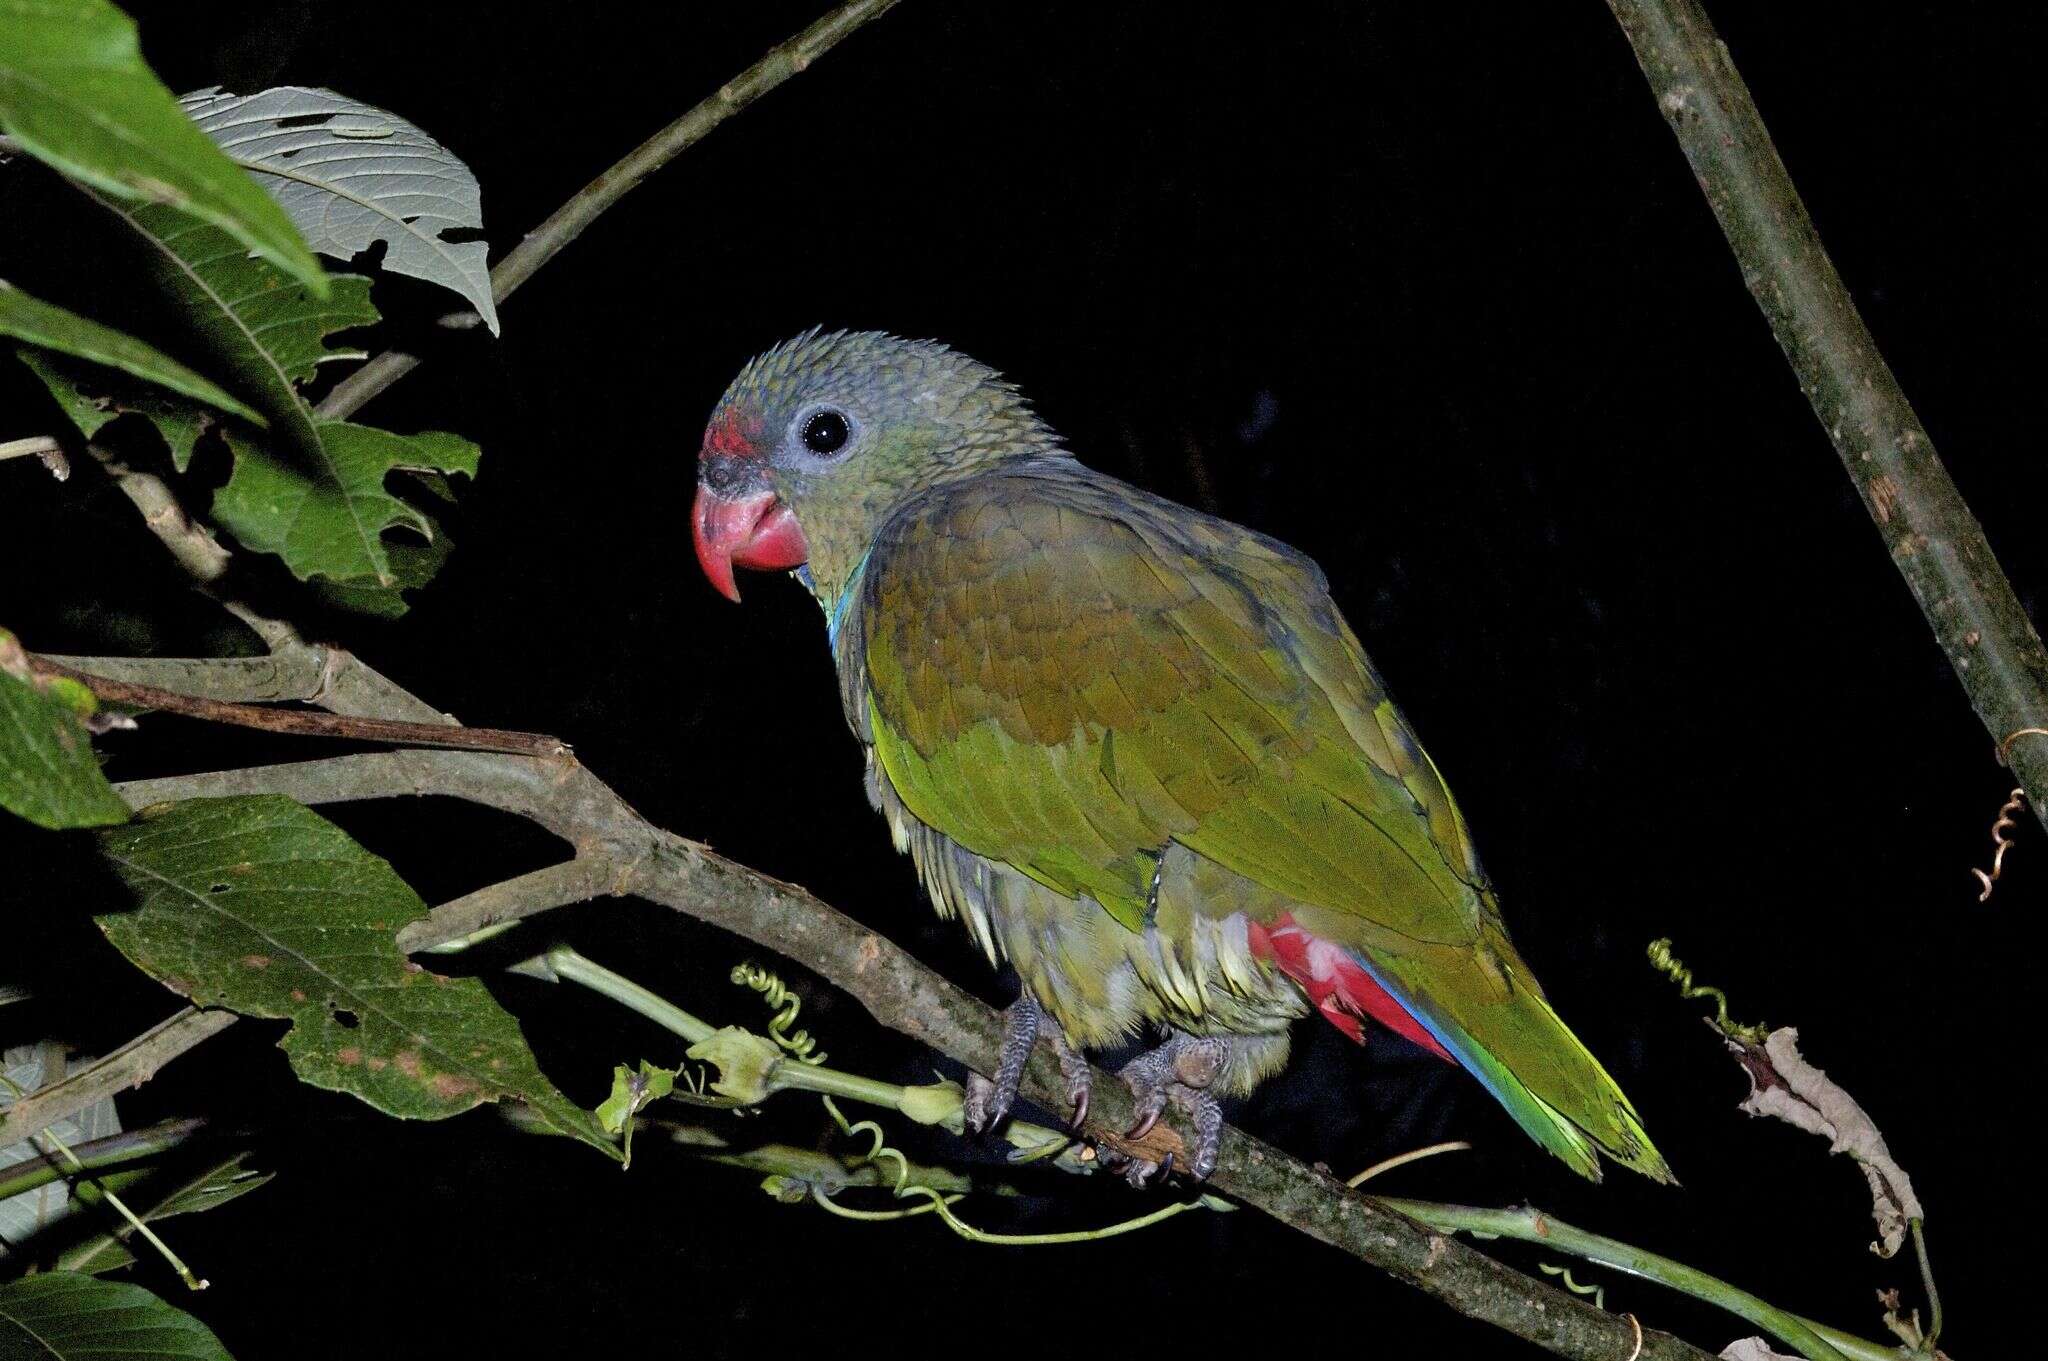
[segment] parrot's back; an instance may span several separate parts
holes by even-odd
[[[1670,1176],[1619,1088],[1555,1015],[1508,939],[1461,813],[1307,558],[1275,540],[1151,495],[1057,455],[1009,463],[918,492],[885,522],[835,614],[833,638],[849,720],[868,749],[871,792],[943,913],[960,915],[990,955],[1007,955],[1032,993],[1079,1044],[1111,1044],[1149,1023],[1235,1039],[1221,1089],[1243,1091],[1284,1061],[1288,1022],[1315,1009],[1357,1039],[1368,1016],[1475,1073],[1531,1135],[1583,1173],[1598,1177],[1596,1150],[1661,1180]]]

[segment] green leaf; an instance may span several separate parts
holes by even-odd
[[[251,257],[223,230],[159,205],[133,205],[106,204],[151,247],[156,276],[199,342],[216,362],[209,370],[269,418],[275,433],[318,463],[321,455],[315,419],[297,387],[311,380],[321,362],[362,357],[361,350],[329,348],[327,338],[334,333],[375,324],[380,315],[369,299],[370,281],[358,275],[332,275],[330,293],[318,295],[266,261]]]
[[[126,200],[172,205],[231,234],[239,244],[276,264],[323,296],[327,279],[283,209],[196,127],[142,60],[133,21],[105,0],[0,0],[0,127],[13,135],[25,151],[77,180]]]
[[[28,295],[0,279],[0,334],[116,369],[262,425],[265,419],[203,376],[138,339]]]
[[[435,538],[427,544],[415,544],[393,539],[384,542],[394,583],[389,587],[320,581],[313,583],[318,594],[337,607],[387,619],[402,618],[411,608],[404,592],[424,587],[431,581],[452,551],[454,543],[446,534],[437,529]]]
[[[227,440],[236,457],[233,475],[214,497],[214,519],[249,547],[279,554],[300,579],[322,576],[345,582],[389,588],[422,584],[439,559],[407,557],[403,579],[381,532],[396,525],[411,528],[432,542],[437,532],[433,520],[386,488],[386,477],[399,470],[429,470],[475,476],[480,455],[477,445],[443,431],[404,436],[360,425],[329,421],[318,424],[330,477],[312,477],[296,461],[279,458],[262,445],[229,431]]]
[[[612,1088],[608,1098],[596,1108],[595,1115],[600,1126],[608,1133],[623,1136],[623,1165],[630,1166],[635,1115],[649,1103],[670,1095],[673,1091],[676,1072],[642,1060],[637,1073],[622,1065],[615,1066]]]
[[[131,961],[195,1003],[293,1022],[281,1043],[302,1081],[359,1097],[384,1112],[404,1118],[440,1119],[500,1098],[521,1098],[551,1127],[619,1157],[589,1113],[569,1102],[542,1075],[515,1022],[476,980],[443,978],[406,959],[393,940],[398,929],[426,914],[428,908],[390,866],[309,809],[279,795],[187,800],[146,810],[134,825],[104,834],[103,848],[138,899],[138,909],[99,916],[102,931]]]
[[[24,653],[12,634],[0,628],[0,807],[46,829],[105,826],[126,821],[131,813],[100,770],[83,720],[93,713],[93,697],[74,683],[56,683],[33,676]]]
[[[114,1192],[143,1222],[154,1222],[180,1214],[205,1212],[257,1189],[272,1180],[275,1173],[254,1171],[246,1166],[252,1154],[244,1149],[195,1173],[174,1177],[170,1170],[147,1169],[80,1179],[75,1198],[82,1204],[99,1206],[116,1227],[70,1248],[57,1257],[58,1270],[100,1273],[130,1264],[136,1259],[128,1244],[135,1227],[105,1204],[106,1192]]]
[[[247,431],[229,432],[235,470],[212,504],[214,520],[252,549],[277,553],[301,580],[319,577],[384,591],[377,612],[398,613],[403,603],[391,589],[424,581],[417,569],[438,560],[408,562],[412,583],[401,581],[382,531],[403,524],[433,541],[434,521],[385,488],[386,475],[401,468],[475,475],[477,446],[450,434],[404,436],[350,423],[319,420],[298,390],[323,362],[360,354],[328,347],[330,334],[377,321],[365,278],[336,275],[334,296],[322,303],[263,261],[250,258],[218,230],[156,207],[117,211],[157,248],[160,278],[235,389],[271,418],[271,436],[260,441]]]
[[[13,1361],[233,1361],[214,1333],[198,1320],[136,1286],[61,1271],[38,1274],[0,1285],[0,1358]]]
[[[212,412],[101,370],[40,351],[22,349],[15,354],[45,386],[81,435],[89,439],[122,414],[136,414],[146,417],[167,443],[174,467],[182,473],[187,468],[199,438],[216,422]]]

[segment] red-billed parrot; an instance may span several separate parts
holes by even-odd
[[[1032,1046],[1048,1028],[1082,1119],[1089,1070],[1077,1053],[1156,1033],[1163,1041],[1121,1069],[1147,1127],[1171,1101],[1194,1125],[1193,1174],[1213,1171],[1221,1119],[1217,1096],[1242,1094],[1285,1064],[1291,1022],[1313,1010],[1357,1040],[1368,1018],[1472,1072],[1537,1142],[1592,1179],[1604,1155],[1661,1181],[1671,1177],[1625,1094],[1557,1016],[1510,941],[1463,816],[1309,559],[1280,542],[1086,468],[996,372],[944,346],[877,333],[809,332],[753,359],[721,398],[702,442],[692,534],[711,584],[737,601],[734,567],[796,570],[824,609],[846,717],[867,755],[867,790],[943,916],[959,918],[992,962],[1007,958],[1022,978],[994,1080],[970,1090],[969,1125],[985,1128],[1006,1114]]]

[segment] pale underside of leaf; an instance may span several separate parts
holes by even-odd
[[[437,1120],[507,1096],[523,1100],[551,1127],[618,1156],[589,1115],[562,1096],[541,1073],[514,1020],[475,979],[441,977],[408,961],[395,945],[394,933],[428,909],[392,868],[311,810],[279,796],[191,800],[149,811],[133,825],[103,835],[104,849],[139,901],[136,910],[99,916],[102,931],[131,961],[194,1002],[293,1022],[281,1043],[299,1076],[314,1085],[350,1093],[395,1116]]]
[[[499,329],[483,241],[446,239],[450,233],[471,233],[482,228],[480,188],[465,164],[425,132],[397,115],[324,89],[280,87],[244,97],[209,88],[183,97],[181,103],[197,124],[271,193],[316,251],[346,260],[380,242],[387,246],[382,268],[446,287],[466,298],[495,335]]]

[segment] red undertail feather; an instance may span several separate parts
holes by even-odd
[[[1271,962],[1302,987],[1321,1015],[1354,1040],[1363,1043],[1362,1019],[1368,1017],[1451,1063],[1457,1060],[1342,947],[1312,934],[1284,914],[1270,926],[1248,923],[1249,943],[1254,956]]]

